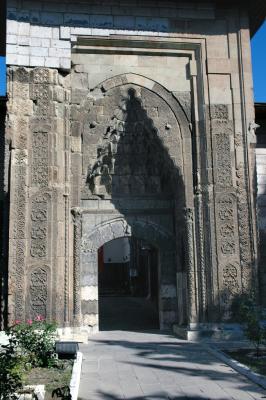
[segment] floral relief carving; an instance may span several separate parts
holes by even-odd
[[[229,264],[225,266],[223,270],[223,286],[228,289],[231,295],[236,294],[239,292],[239,282],[238,284],[239,273],[238,269],[235,265],[231,264]]]
[[[48,186],[49,179],[48,156],[48,133],[36,132],[33,135],[33,141],[32,145],[33,149],[32,166],[32,186],[44,187]]]
[[[241,269],[243,290],[250,291],[252,288],[253,277],[252,268],[251,241],[251,236],[249,218],[249,213],[248,198],[246,184],[246,178],[244,169],[244,165],[241,163],[238,167],[236,172],[237,182],[238,209],[239,235],[240,253]]]
[[[229,116],[228,110],[228,106],[223,104],[214,104],[216,105],[211,105],[210,111],[212,120],[213,119],[224,120],[228,120]]]
[[[226,255],[230,255],[236,253],[235,229],[235,219],[234,215],[235,201],[232,196],[228,195],[224,195],[219,199],[218,204],[219,228],[218,228],[220,240],[220,247],[222,254]]]
[[[222,134],[215,134],[215,142],[216,146],[215,150],[216,154],[216,182],[219,186],[228,187],[232,186],[232,168],[231,153],[230,138],[229,134],[224,133]]]
[[[33,317],[40,315],[45,318],[47,317],[48,301],[48,276],[47,269],[43,267],[39,267],[34,269],[31,273],[30,278],[30,303],[31,313]]]
[[[36,68],[33,72],[33,81],[34,83],[43,84],[49,84],[49,69],[45,68]]]
[[[15,286],[16,289],[14,295],[15,310],[14,319],[24,320],[24,303],[25,305],[24,296],[25,268],[25,260],[26,256],[25,251],[26,217],[27,187],[27,151],[18,149],[13,151],[13,156],[12,160],[14,181],[13,182],[14,191],[11,199],[13,203],[12,211],[13,217],[13,252],[14,256],[13,261],[13,266]]]
[[[48,218],[48,199],[44,196],[39,196],[34,199],[32,203],[31,219],[32,223],[31,234],[31,256],[35,258],[42,258],[47,256],[47,252]]]

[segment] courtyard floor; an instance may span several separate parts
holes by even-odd
[[[266,399],[266,391],[253,383],[210,354],[202,344],[188,342],[178,339],[170,334],[152,331],[148,333],[121,331],[103,331],[91,337],[88,344],[79,345],[84,356],[79,394],[79,400],[112,400],[123,399],[138,400],[145,399],[149,400],[170,399],[210,399],[225,400],[230,399],[241,400]]]

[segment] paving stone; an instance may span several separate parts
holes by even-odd
[[[178,399],[217,400],[248,400],[265,398],[266,392],[207,352],[200,344],[192,344],[178,339],[170,335],[133,332],[111,331],[109,332],[101,332],[93,336],[87,345],[83,344],[80,348],[84,355],[79,396],[80,400],[107,399],[129,399],[134,400],[151,399],[155,400],[162,399],[174,400]],[[97,373],[91,371],[96,365],[100,366]]]

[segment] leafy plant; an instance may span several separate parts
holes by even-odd
[[[41,316],[37,316],[35,320],[28,320],[26,324],[16,320],[14,325],[6,331],[9,339],[8,344],[0,347],[0,400],[17,399],[16,392],[22,388],[25,378],[25,372],[33,367],[51,367],[56,364],[55,343],[55,339],[56,325],[45,321]]]
[[[253,296],[242,296],[235,300],[232,306],[234,316],[237,321],[243,325],[244,333],[248,340],[255,346],[256,352],[257,357],[259,357],[261,350],[261,346],[266,343],[266,327],[261,323],[265,316],[262,308],[257,303]]]
[[[31,366],[36,367],[50,367],[54,365],[56,360],[55,347],[55,339],[56,325],[53,323],[49,323],[44,320],[41,316],[37,316],[36,320],[28,320],[27,323],[17,323],[9,329],[8,333],[15,337],[17,341],[18,345],[27,355],[29,359]]]
[[[9,336],[9,342],[7,345],[3,345],[0,350],[0,400],[13,399],[17,399],[15,392],[22,387],[23,383],[24,369],[26,359],[18,351],[17,339],[13,336]]]

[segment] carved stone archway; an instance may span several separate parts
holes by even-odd
[[[98,272],[97,251],[104,244],[117,238],[133,235],[150,243],[157,247],[159,251],[160,287],[159,292],[160,324],[161,328],[170,328],[175,322],[184,323],[196,319],[197,292],[195,258],[195,243],[193,185],[192,138],[188,120],[178,100],[162,86],[148,78],[134,74],[123,74],[106,80],[92,90],[79,107],[80,122],[82,133],[82,167],[83,185],[80,200],[80,209],[76,213],[74,243],[74,320],[78,326],[90,327],[93,331],[98,329]],[[177,305],[177,273],[183,283],[178,295],[179,303]],[[192,217],[188,220],[184,214],[184,209],[189,209]],[[189,246],[186,238],[190,238]]]
[[[173,310],[164,310],[163,304],[167,302],[176,302],[176,287],[174,278],[171,284],[165,281],[167,271],[171,270],[170,265],[175,263],[175,241],[173,235],[162,227],[138,218],[133,218],[129,221],[122,218],[116,218],[96,227],[90,232],[82,235],[82,219],[85,214],[80,210],[74,213],[75,217],[75,240],[81,252],[75,252],[75,268],[76,274],[75,281],[79,283],[75,286],[74,299],[74,308],[76,324],[90,330],[94,331],[98,331],[98,249],[103,245],[109,241],[123,237],[129,237],[134,236],[138,238],[146,240],[157,248],[159,252],[159,272],[161,283],[159,297],[159,309],[160,325],[161,329],[167,328],[169,324],[169,319],[175,320],[176,316],[177,304]]]

